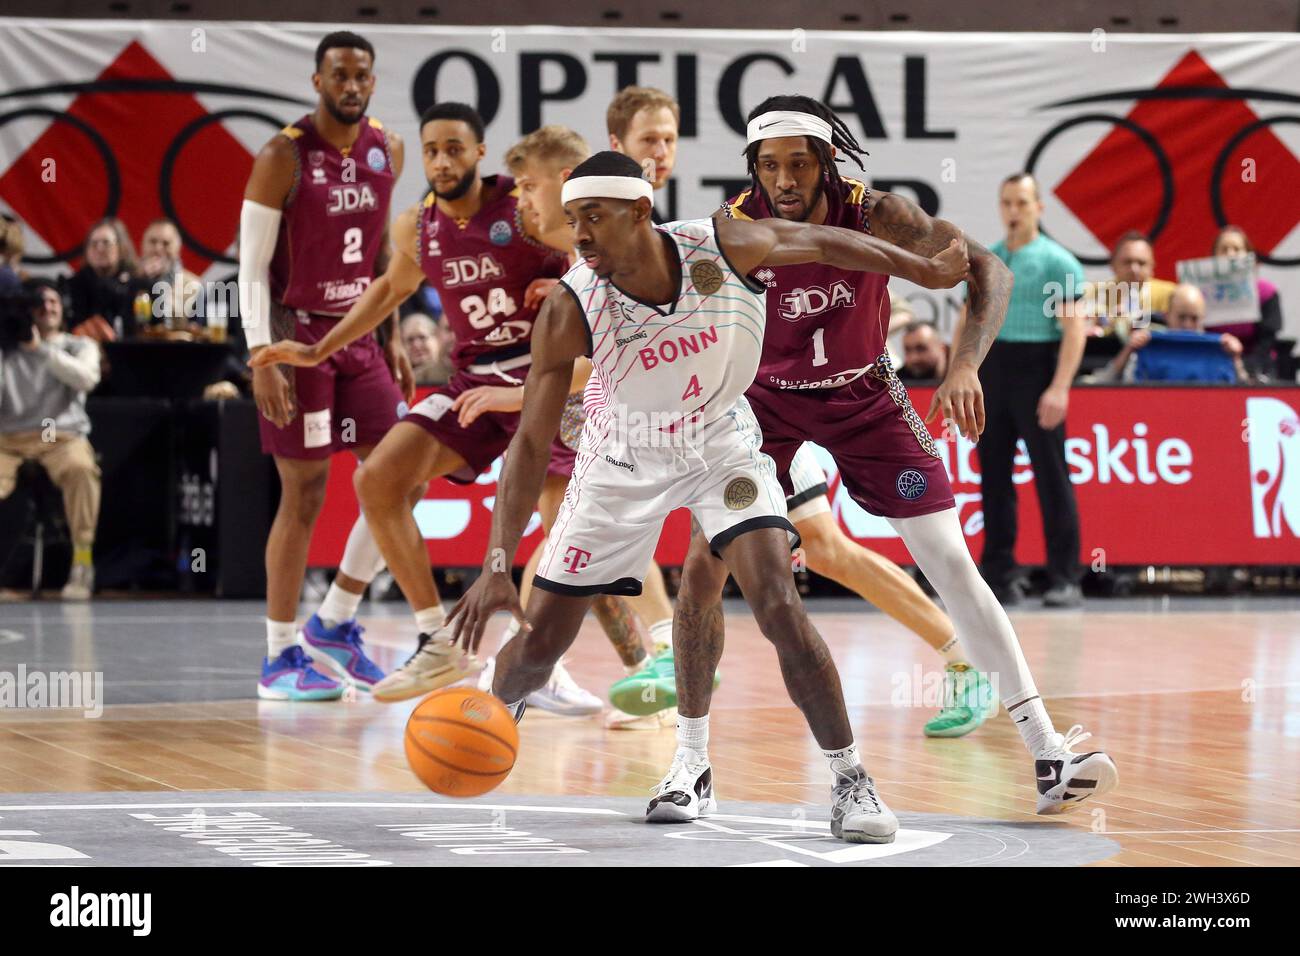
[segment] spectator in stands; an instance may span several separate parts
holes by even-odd
[[[0,224],[0,296],[17,296],[22,294],[22,278],[19,272],[20,265],[25,249],[25,245],[21,223],[6,214]]]
[[[32,334],[0,356],[0,498],[7,498],[14,490],[17,472],[24,460],[36,460],[61,490],[74,549],[73,563],[62,597],[71,600],[88,600],[93,592],[94,576],[92,553],[100,504],[100,471],[87,436],[91,425],[85,409],[86,394],[98,385],[100,374],[99,347],[90,338],[63,333],[63,301],[54,283],[38,278],[27,283]]]
[[[1125,338],[1130,328],[1148,325],[1153,316],[1163,315],[1167,310],[1175,283],[1154,278],[1155,260],[1153,247],[1145,235],[1137,231],[1130,231],[1121,237],[1114,248],[1111,259],[1112,278],[1089,288],[1089,334],[1096,336],[1116,335]]]
[[[1274,352],[1277,338],[1283,323],[1278,289],[1273,283],[1258,277],[1256,281],[1259,296],[1260,322],[1221,324],[1210,327],[1210,331],[1229,333],[1239,339],[1244,349],[1243,362],[1250,376],[1261,378],[1274,378],[1277,372]],[[1233,258],[1254,254],[1255,250],[1244,230],[1240,226],[1228,225],[1221,230],[1215,240],[1212,255]]]
[[[999,208],[1007,235],[990,249],[1013,271],[1014,283],[1004,322],[978,373],[984,393],[986,427],[976,447],[982,473],[985,537],[980,571],[1003,605],[1020,600],[1014,557],[1018,514],[1013,472],[1017,441],[1023,439],[1031,459],[1046,543],[1049,586],[1043,597],[1045,607],[1072,607],[1082,603],[1079,575],[1080,532],[1077,507],[1065,456],[1065,426],[1070,389],[1084,349],[1085,321],[1076,301],[1085,294],[1083,266],[1069,251],[1042,233],[1039,227],[1043,206],[1036,180],[1023,171],[1007,177],[1000,187]]]
[[[402,340],[414,370],[417,385],[443,385],[449,382],[453,371],[449,360],[450,350],[437,322],[427,315],[420,313],[412,313],[403,319],[401,325]]]
[[[1138,382],[1147,380],[1140,367],[1137,353],[1151,344],[1153,338],[1164,334],[1163,329],[1135,328],[1131,332],[1125,346],[1111,363],[1093,377],[1098,382]],[[1194,332],[1204,333],[1206,306],[1204,296],[1198,287],[1185,284],[1176,286],[1167,306],[1165,320],[1169,331]],[[1194,382],[1222,381],[1219,366],[1191,355],[1180,363],[1177,354],[1164,359],[1166,368],[1171,361],[1180,364],[1179,372],[1172,376],[1165,374],[1159,380]],[[1243,344],[1233,334],[1221,333],[1218,340],[1223,352],[1229,357],[1236,382],[1247,382],[1248,376],[1242,360]]]
[[[933,321],[913,319],[905,328],[903,333],[904,363],[898,374],[902,380],[942,380],[947,372],[948,348],[939,335]]]
[[[196,317],[200,309],[197,303],[202,291],[201,281],[197,275],[185,269],[182,260],[182,240],[176,225],[169,219],[161,218],[153,221],[146,227],[141,244],[140,274],[150,293],[154,316],[183,317]],[[183,292],[178,297],[176,290],[178,283]]]
[[[116,218],[99,221],[90,231],[85,244],[85,264],[71,279],[68,286],[71,310],[69,330],[104,342],[134,335],[137,329],[135,301],[138,294],[147,290],[139,275],[134,249],[123,223]]]

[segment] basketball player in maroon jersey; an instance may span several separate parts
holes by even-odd
[[[1089,737],[1078,724],[1064,735],[1055,732],[1008,618],[979,573],[968,551],[939,451],[894,371],[885,348],[889,314],[887,275],[851,272],[816,263],[760,269],[753,276],[767,285],[768,319],[758,373],[746,394],[764,434],[763,452],[771,456],[788,494],[790,462],[804,441],[814,441],[833,455],[852,498],[870,512],[888,519],[944,602],[966,644],[973,664],[992,678],[1035,763],[1039,814],[1058,813],[1115,787],[1119,775],[1105,753],[1074,754],[1069,747]],[[966,436],[978,437],[984,425],[983,399],[977,371],[1004,318],[1012,279],[1004,264],[950,223],[932,218],[907,199],[842,179],[835,164],[838,152],[859,159],[863,151],[842,121],[824,104],[805,96],[776,96],[765,101],[749,114],[747,156],[752,187],[723,206],[720,217],[751,220],[775,218],[834,226],[867,233],[922,256],[934,255],[955,238],[965,238],[970,258],[968,317],[947,375],[933,398],[928,419],[940,413]],[[721,596],[728,570],[696,532],[687,555],[674,630],[677,659],[679,749],[673,764],[680,780],[711,780],[706,750],[712,675],[723,649]]]
[[[470,484],[505,451],[519,419],[518,411],[504,411],[497,386],[521,386],[530,366],[531,327],[542,299],[567,267],[567,257],[541,243],[518,213],[518,193],[510,176],[480,176],[479,165],[486,153],[483,122],[475,110],[461,103],[441,103],[429,108],[420,120],[424,172],[433,192],[393,221],[393,253],[387,270],[328,335],[315,343],[279,341],[253,360],[254,366],[280,362],[301,366],[315,365],[375,327],[425,280],[436,288],[457,341],[451,357],[457,371],[451,381],[415,406],[374,452],[379,456],[357,471],[355,483],[368,523],[393,574],[415,613],[420,645],[410,659],[376,686],[375,699],[391,702],[416,696],[461,679],[482,665],[465,657],[439,634],[444,617],[422,538],[405,501],[412,491],[436,476]],[[549,472],[567,482],[575,452],[555,442]],[[600,700],[569,685],[560,696],[587,705],[571,712],[598,712]],[[560,684],[572,684],[558,667]]]
[[[328,34],[318,46],[313,84],[320,97],[316,109],[273,137],[257,156],[247,184],[240,223],[240,307],[250,352],[256,357],[274,337],[309,342],[322,338],[363,292],[383,263],[390,195],[403,164],[403,143],[365,113],[375,84],[373,46],[357,34],[342,32]],[[383,566],[379,552],[363,518],[351,530],[338,575],[318,613],[296,634],[295,619],[312,529],[323,502],[331,455],[346,448],[363,460],[397,419],[404,394],[393,379],[400,378],[408,398],[413,395],[413,376],[396,330],[383,348],[369,335],[321,368],[285,372],[268,364],[255,369],[253,381],[263,450],[273,456],[281,483],[280,503],[266,546],[268,648],[257,693],[267,699],[318,700],[342,697],[343,685],[315,671],[298,641],[320,652],[322,661],[359,690],[369,691],[384,675],[364,654],[355,612],[365,586]]]

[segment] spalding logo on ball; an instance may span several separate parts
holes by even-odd
[[[518,731],[513,718],[497,698],[472,688],[452,687],[435,692],[419,704],[408,719],[405,734],[405,753],[412,771],[430,789],[445,796],[470,797],[488,793],[506,779],[514,765],[518,749]]]

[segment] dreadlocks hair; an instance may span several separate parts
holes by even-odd
[[[824,120],[830,124],[832,132],[832,146],[841,153],[848,155],[864,173],[866,169],[861,157],[868,155],[842,120],[824,103],[804,95],[779,95],[767,98],[748,114],[747,121],[751,121],[761,114],[772,111],[790,111],[807,113]],[[807,137],[812,148],[818,157],[826,184],[838,193],[843,184],[835,157],[831,153],[831,146],[824,141],[815,137]],[[757,170],[757,158],[761,143],[757,142],[747,145],[745,155],[753,189],[760,190]]]

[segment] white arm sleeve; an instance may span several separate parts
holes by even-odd
[[[269,266],[276,246],[282,211],[244,199],[240,220],[239,268],[238,277],[240,314],[249,350],[271,343]]]

